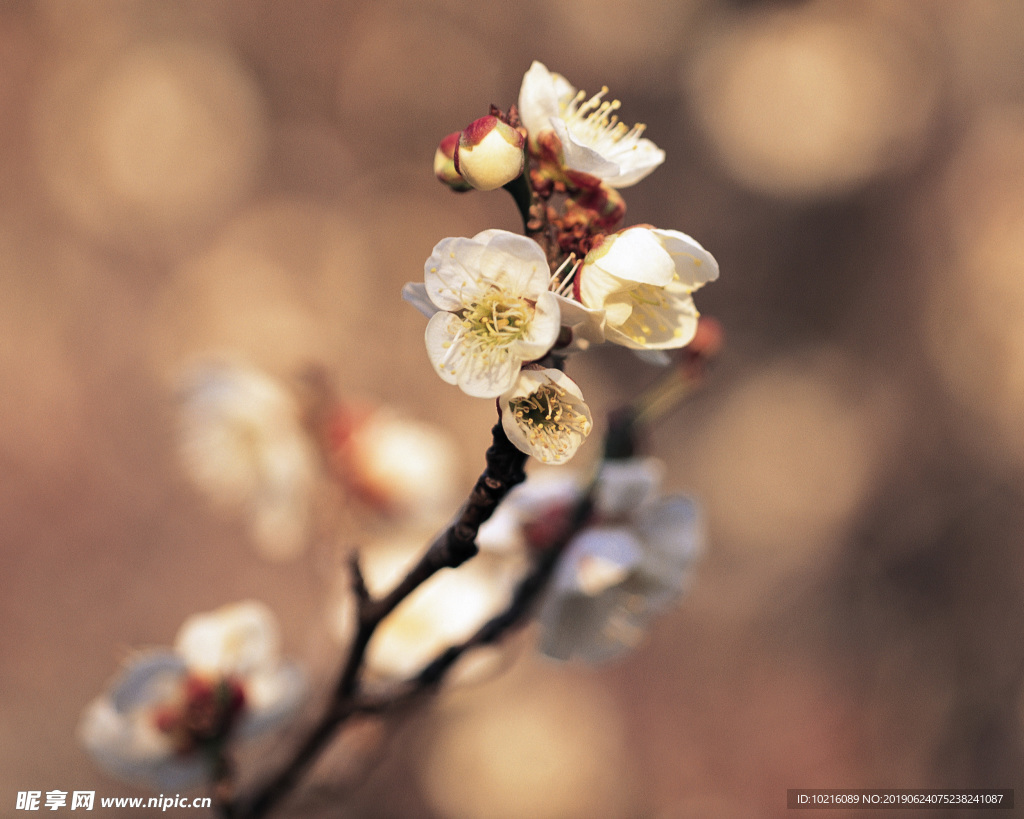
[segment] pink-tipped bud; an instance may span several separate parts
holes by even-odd
[[[434,171],[437,178],[456,192],[462,192],[471,190],[472,186],[461,176],[456,168],[454,159],[461,132],[453,132],[444,138],[440,143],[435,153],[434,162]]]
[[[495,190],[522,175],[524,165],[524,138],[518,130],[495,116],[489,115],[477,119],[461,132],[454,158],[455,170],[477,190]]]

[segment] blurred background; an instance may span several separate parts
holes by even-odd
[[[12,813],[17,790],[96,789],[99,795],[149,793],[107,779],[75,743],[78,717],[134,646],[168,645],[187,614],[254,596],[282,618],[285,650],[326,678],[336,661],[327,623],[338,552],[357,543],[326,543],[295,562],[267,563],[249,546],[245,520],[213,507],[183,475],[175,440],[174,379],[195,355],[225,350],[284,380],[315,362],[339,390],[459,432],[460,485],[468,488],[481,465],[494,409],[440,382],[425,360],[422,317],[398,298],[440,238],[520,226],[512,201],[501,193],[453,195],[432,178],[435,144],[496,105],[509,107],[533,58],[590,92],[608,84],[627,124],[640,121],[669,158],[649,179],[625,191],[628,221],[689,232],[719,259],[722,278],[697,294],[698,308],[723,322],[728,343],[707,389],[653,432],[649,450],[668,461],[667,489],[695,494],[704,507],[710,540],[688,596],[624,661],[596,669],[543,662],[531,654],[532,634],[517,639],[507,674],[456,690],[403,725],[374,771],[353,776],[346,747],[325,759],[291,816],[498,817],[782,817],[788,787],[1021,787],[1024,625],[1024,5],[987,0],[762,3],[720,0],[533,0],[497,4],[456,0],[177,0],[4,0],[0,14],[0,574],[7,580],[0,601],[0,814]],[[601,350],[570,364],[598,417],[657,377],[623,350]],[[335,767],[356,783],[339,794]]]

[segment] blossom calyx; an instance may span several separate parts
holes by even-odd
[[[435,153],[434,160],[434,171],[437,178],[454,191],[461,192],[471,190],[473,186],[462,177],[456,168],[454,156],[462,132],[453,132],[441,140]]]
[[[487,191],[499,188],[515,179],[522,174],[524,166],[524,138],[520,131],[492,114],[475,120],[461,132],[454,154],[454,165],[457,172],[475,189]]]

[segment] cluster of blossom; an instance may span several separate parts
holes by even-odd
[[[518,466],[502,478],[504,489],[472,526],[481,555],[466,567],[455,561],[434,566],[414,584],[406,584],[443,538],[421,553],[423,526],[436,523],[455,487],[455,449],[443,433],[388,409],[340,401],[319,372],[288,385],[235,360],[209,360],[193,367],[181,381],[178,398],[180,447],[185,471],[209,497],[245,513],[260,553],[276,561],[297,556],[310,538],[322,482],[374,510],[416,525],[415,546],[390,531],[386,544],[366,549],[333,616],[334,630],[350,649],[351,687],[343,675],[335,691],[351,697],[363,672],[415,686],[424,670],[474,639],[482,624],[524,617],[529,607],[508,601],[535,579],[541,651],[554,658],[606,662],[637,644],[653,618],[680,596],[704,537],[693,501],[659,495],[663,463],[653,458],[607,456],[592,482],[564,473],[523,479],[521,452],[551,465],[570,460],[594,426],[579,386],[563,372],[567,357],[602,342],[618,344],[653,360],[669,360],[664,352],[691,345],[685,354],[697,360],[714,348],[718,336],[699,320],[691,294],[719,274],[716,260],[685,233],[642,225],[622,228],[626,207],[618,189],[637,183],[663,162],[665,154],[635,128],[620,123],[605,89],[590,98],[536,61],[525,75],[517,107],[492,113],[440,142],[434,173],[455,191],[508,189],[522,212],[526,236],[495,229],[439,242],[426,262],[423,283],[407,284],[402,295],[429,318],[425,334],[428,357],[439,377],[472,396],[496,399],[507,458]],[[232,742],[262,733],[294,716],[306,694],[305,674],[280,658],[274,618],[262,604],[249,601],[187,619],[172,649],[140,652],[83,717],[79,737],[97,760],[114,775],[176,790],[202,781],[231,782],[227,751]],[[362,643],[352,635],[365,625],[367,600],[378,606],[402,590]],[[319,730],[355,703],[333,701]],[[460,568],[424,583],[440,567]]]
[[[246,364],[227,358],[212,358],[193,365],[183,377],[178,391],[180,452],[186,473],[203,493],[225,508],[241,510],[249,522],[253,542],[262,555],[272,560],[289,560],[300,554],[309,539],[317,486],[325,479],[367,508],[391,517],[415,518],[435,513],[437,507],[453,500],[456,472],[454,443],[441,430],[386,407],[336,399],[320,377],[302,401],[297,390]]]
[[[498,399],[506,436],[522,451],[546,463],[561,464],[571,458],[593,427],[592,417],[578,386],[561,370],[567,354],[606,340],[637,351],[662,351],[684,347],[695,335],[698,317],[691,293],[719,275],[717,262],[699,243],[681,232],[640,225],[621,229],[626,207],[617,189],[639,182],[664,161],[664,153],[642,135],[645,126],[628,127],[617,118],[618,101],[605,101],[606,88],[591,98],[536,61],[524,77],[518,102],[506,115],[497,109],[441,141],[435,159],[435,175],[455,190],[509,188],[524,209],[527,237],[492,228],[469,238],[447,238],[438,243],[425,265],[424,283],[407,284],[402,295],[429,318],[425,334],[427,354],[438,376],[472,396]]]

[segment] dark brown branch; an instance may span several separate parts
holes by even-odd
[[[341,724],[360,709],[357,698],[367,648],[380,623],[419,586],[441,569],[457,567],[477,553],[476,538],[479,528],[491,515],[510,490],[525,479],[525,455],[510,443],[499,421],[492,430],[493,443],[486,453],[486,465],[456,521],[435,539],[418,562],[394,588],[381,598],[373,598],[367,589],[357,558],[352,559],[352,585],[357,604],[357,625],[355,634],[326,712],[306,736],[287,765],[246,802],[222,800],[218,808],[221,816],[236,819],[259,819],[294,788],[331,739]]]

